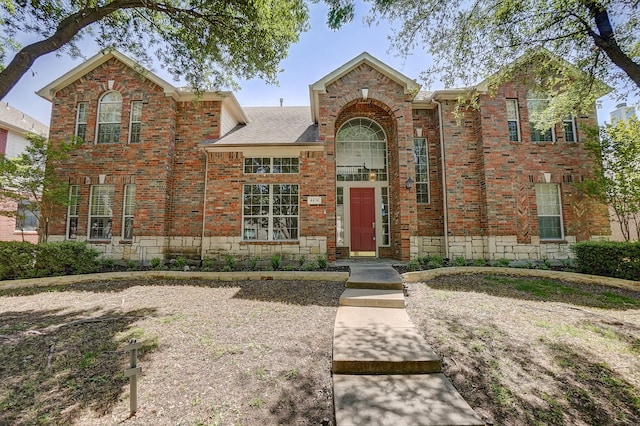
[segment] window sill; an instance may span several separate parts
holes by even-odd
[[[110,244],[112,241],[109,239],[104,239],[102,240],[87,240],[87,243],[92,244]]]
[[[36,235],[39,233],[36,231],[26,231],[14,230],[14,235]]]
[[[568,244],[569,242],[567,240],[563,239],[541,239],[540,242],[540,244]]]
[[[120,239],[119,244],[124,245],[132,245],[133,241],[131,240],[121,240]]]

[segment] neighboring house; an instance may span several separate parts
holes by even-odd
[[[59,211],[50,225],[50,240],[86,240],[112,258],[142,260],[180,255],[218,258],[227,252],[237,257],[266,257],[278,253],[289,257],[325,255],[330,259],[358,256],[373,256],[406,260],[429,254],[476,259],[564,259],[570,257],[569,245],[578,241],[610,237],[607,208],[581,196],[572,184],[591,174],[592,164],[582,144],[578,123],[596,124],[595,106],[590,116],[571,117],[547,131],[530,130],[528,111],[546,102],[515,83],[506,84],[490,96],[480,85],[479,109],[462,109],[459,117],[453,113],[461,90],[420,91],[420,85],[365,52],[309,86],[310,107],[242,107],[231,92],[209,92],[198,95],[177,88],[150,72],[139,75],[140,66],[116,51],[95,56],[37,92],[52,102],[51,143],[77,135],[85,141],[58,172],[71,183],[70,206]]]
[[[49,130],[47,126],[4,102],[0,102],[0,155],[9,158],[15,158],[22,154],[29,143],[25,136],[26,132],[46,136]],[[22,240],[37,243],[38,239],[37,230],[37,220],[31,211],[24,207],[30,201],[26,199],[18,203],[14,202],[5,202],[0,205],[0,210],[17,212],[17,217],[9,217],[0,215],[0,241]]]
[[[610,112],[610,119],[612,124],[619,120],[627,120],[633,117],[637,117],[637,110],[635,105],[628,106],[627,103],[623,102],[616,105],[615,109]]]

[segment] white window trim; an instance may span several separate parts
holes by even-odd
[[[520,124],[519,109],[518,99],[516,98],[507,98],[506,101],[507,103],[512,102],[514,103],[515,111],[515,119],[517,135],[517,139],[518,140],[514,141],[509,140],[509,142],[516,143],[520,143],[522,140]],[[508,129],[508,123],[515,120],[509,120],[507,115],[507,131]]]
[[[133,124],[135,123],[140,125],[140,130],[141,132],[142,114],[142,101],[131,101],[130,106],[130,115],[128,133],[128,144],[131,144],[132,132]],[[134,109],[134,104],[140,104],[140,116],[139,120],[134,120],[134,115],[133,117]],[[140,141],[140,135],[137,137],[139,138],[138,142],[132,142],[135,143],[139,143]]]
[[[80,125],[84,123],[85,129],[85,136],[83,142],[86,142],[86,135],[88,116],[88,102],[78,102],[77,105],[76,118],[76,122],[75,127],[74,136],[78,137],[78,130]],[[81,110],[80,106],[83,105],[85,110],[85,121],[80,122],[80,110]]]
[[[426,167],[427,171],[426,170],[427,180],[425,181],[419,180],[418,176],[417,169],[418,164],[416,162],[414,169],[415,176],[416,178],[415,182],[416,194],[416,200],[417,204],[426,205],[431,203],[430,181],[429,176],[430,176],[429,159],[429,148],[428,141],[426,137],[422,137],[418,138],[414,138],[414,150],[415,148],[416,141],[424,141]],[[417,194],[418,196],[417,185],[420,184],[426,184],[427,190],[427,202],[421,202],[417,201]]]
[[[299,157],[261,157],[254,156],[250,157],[245,157],[242,164],[243,166],[243,174],[299,174],[300,170],[300,162]],[[255,158],[256,159],[269,159],[269,172],[246,172],[246,160],[250,160]],[[278,159],[294,159],[298,160],[297,167],[297,171],[293,172],[274,172],[274,162]]]
[[[300,184],[280,183],[269,184],[255,183],[245,183],[242,187],[242,216],[241,237],[243,242],[284,242],[299,241],[300,237]],[[273,214],[274,200],[273,187],[277,185],[285,185],[296,186],[298,189],[298,215],[278,216],[279,217],[297,217],[297,238],[293,239],[274,239],[274,219],[275,215]],[[244,212],[245,208],[244,198],[245,192],[245,186],[264,185],[269,186],[269,195],[268,214],[265,216],[252,216],[254,215],[245,216]],[[268,217],[267,234],[267,239],[245,239],[245,218],[263,218]]]
[[[112,239],[108,237],[97,238],[92,236],[91,222],[93,218],[102,218],[104,217],[112,219],[112,227],[113,225],[113,204],[112,207],[112,211],[110,216],[102,215],[93,215],[92,213],[94,189],[97,187],[111,187],[114,189],[113,194],[113,198],[115,198],[115,189],[114,185],[108,184],[102,184],[98,185],[92,185],[90,190],[89,205],[88,217],[87,236],[88,241],[109,241]],[[113,230],[111,230],[111,237],[113,237]],[[112,198],[112,205],[114,200]]]
[[[575,117],[572,113],[569,120],[567,119],[563,120],[562,125],[562,129],[564,134],[565,142],[572,143],[577,143],[578,141],[577,127],[576,124]],[[572,130],[574,138],[575,139],[571,141],[567,141],[566,138],[565,124],[568,124],[566,123],[571,123]]]
[[[562,195],[561,188],[559,184],[551,183],[553,184],[538,184],[541,185],[553,185],[557,188],[558,200],[559,211],[559,215],[548,215],[543,215],[538,212],[536,219],[540,217],[557,217],[559,216],[560,220],[560,238],[543,238],[540,236],[540,241],[562,241],[565,239],[564,228],[563,214],[562,203]]]
[[[99,143],[98,141],[100,133],[100,128],[101,124],[117,124],[122,125],[122,102],[123,104],[122,96],[119,92],[112,90],[106,92],[99,98],[98,103],[96,118],[96,125],[94,143],[95,145],[104,144],[108,145],[113,144],[117,144],[117,141],[108,143],[104,142]],[[120,95],[120,103],[121,107],[119,120],[111,122],[101,122],[100,117],[101,109],[104,97],[111,93],[116,93]],[[116,103],[114,102],[108,102],[111,103]]]
[[[135,184],[128,184],[124,186],[124,190],[122,216],[122,231],[121,236],[123,240],[128,241],[133,241],[133,228],[131,234],[131,238],[126,238],[126,230],[127,218],[132,218],[135,225],[135,204],[136,188]],[[132,210],[131,214],[127,214],[127,205],[129,201],[129,197],[133,197]],[[129,188],[133,188],[132,190],[132,194],[129,194]]]
[[[71,209],[73,205],[72,202],[75,196],[75,205],[77,210],[79,210],[79,191],[80,185],[70,185],[69,190],[69,204],[67,214],[66,232],[65,239],[72,240],[77,240],[77,228],[76,231],[76,238],[70,238],[70,224],[72,218],[76,218],[76,226],[78,225],[79,219],[79,215],[77,211],[73,216],[71,213]],[[74,195],[74,188],[76,192]]]
[[[534,141],[531,137],[531,131],[529,132],[530,136],[530,142],[532,143],[539,144],[552,143],[556,143],[557,140],[555,130],[555,126],[553,125],[550,127],[551,131],[551,141]],[[528,96],[527,101],[527,107],[529,114],[531,112],[529,108],[529,101],[542,101],[549,102],[549,98],[529,98]],[[529,125],[530,131],[533,124],[533,123],[530,119],[530,115],[529,116]]]

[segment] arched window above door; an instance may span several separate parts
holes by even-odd
[[[336,151],[337,181],[387,181],[387,145],[384,130],[375,122],[366,118],[354,118],[343,124],[336,134]]]

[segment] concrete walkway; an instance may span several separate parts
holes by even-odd
[[[405,309],[402,279],[391,265],[369,262],[349,263],[351,272],[344,292],[341,297],[335,323],[333,350],[333,366],[334,400],[337,426],[366,425],[403,425],[410,426],[433,425],[485,425],[482,421],[463,399],[449,381],[441,372],[441,360],[433,351],[410,319]]]

